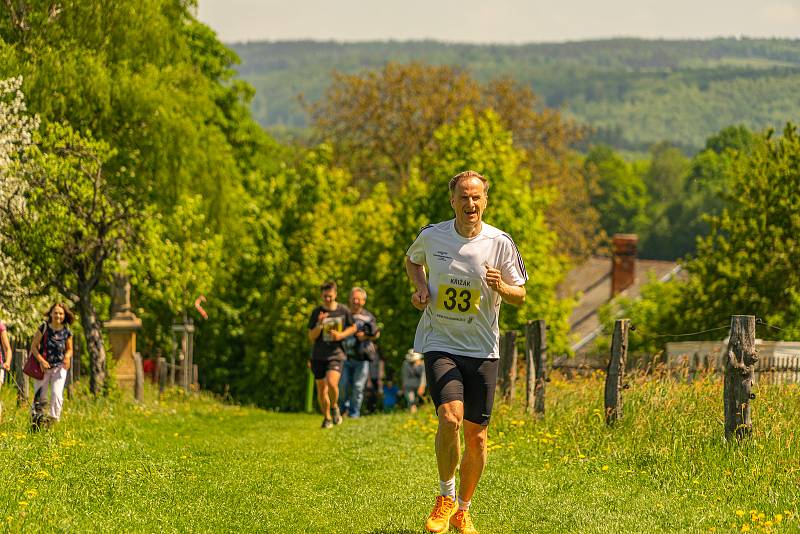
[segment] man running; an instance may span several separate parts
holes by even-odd
[[[316,383],[319,404],[323,417],[322,428],[327,429],[343,421],[338,405],[338,386],[341,374],[342,364],[346,357],[342,345],[342,340],[356,333],[356,327],[350,310],[337,302],[337,284],[329,280],[321,285],[321,305],[314,308],[309,318],[308,335],[313,346],[310,364]]]
[[[455,214],[455,219],[425,226],[407,252],[406,271],[415,288],[411,303],[423,313],[416,331],[414,350],[424,354],[426,376],[438,417],[438,428],[435,442],[440,494],[426,523],[427,532],[446,533],[451,524],[466,534],[477,534],[469,514],[470,504],[487,459],[487,430],[493,404],[499,361],[499,312],[501,301],[517,306],[525,302],[527,274],[521,257],[511,237],[481,220],[487,206],[489,182],[476,171],[464,171],[449,181],[450,202]],[[456,496],[455,473],[461,455],[459,433],[463,426],[465,448],[461,464],[460,484]]]

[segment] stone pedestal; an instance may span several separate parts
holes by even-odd
[[[142,322],[131,312],[129,316],[116,315],[104,325],[108,333],[112,354],[115,360],[115,377],[121,390],[133,392],[136,376],[136,369],[133,355],[136,351],[136,331],[141,328]]]
[[[136,367],[134,356],[136,349],[136,333],[142,326],[141,320],[131,311],[130,300],[130,285],[126,276],[117,274],[114,278],[114,292],[112,304],[112,319],[104,323],[110,341],[112,354],[115,360],[115,374],[118,385],[121,390],[134,393],[136,378]]]

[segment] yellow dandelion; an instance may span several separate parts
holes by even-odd
[[[49,478],[50,474],[46,471],[42,470],[36,472],[34,476],[37,478],[42,479]]]
[[[769,520],[764,523],[765,527],[770,528],[773,526],[773,522],[770,520]]]
[[[750,527],[748,525],[744,524],[741,528],[741,532],[748,532],[750,531]]]
[[[781,523],[783,519],[783,515],[781,514],[776,514],[774,518],[775,523]]]
[[[609,466],[607,465],[603,465],[602,468],[603,471],[607,471],[609,470]]]
[[[745,512],[742,510],[736,510],[735,514],[739,517],[740,517],[744,516]]]
[[[38,491],[36,489],[32,488],[25,491],[25,494],[30,500],[38,495]]]
[[[19,501],[18,504],[21,507],[27,507],[29,503],[26,501]]]

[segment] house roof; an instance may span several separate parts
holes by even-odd
[[[583,347],[600,332],[600,321],[598,313],[600,307],[611,300],[611,278],[612,258],[594,256],[569,271],[557,290],[561,298],[579,297],[570,317],[570,333],[573,344],[572,348],[576,351]],[[676,262],[653,260],[643,260],[637,259],[633,284],[620,294],[630,298],[638,298],[642,287],[652,277],[660,281],[665,281],[678,273],[680,268]]]

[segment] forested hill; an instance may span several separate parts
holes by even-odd
[[[304,41],[292,42],[259,42],[231,45],[241,57],[240,76],[257,88],[252,111],[261,124],[272,129],[304,127],[306,117],[296,97],[301,93],[312,102],[323,94],[333,70],[349,73],[380,67],[388,61],[460,65],[481,80],[509,76],[529,84],[548,106],[561,108],[572,117],[597,129],[593,139],[624,149],[642,150],[658,140],[669,140],[689,151],[701,147],[708,136],[729,125],[741,123],[755,130],[800,119],[800,40],[723,38],[703,41],[680,41],[617,39],[549,44],[506,45],[448,44],[434,41],[345,43]]]

